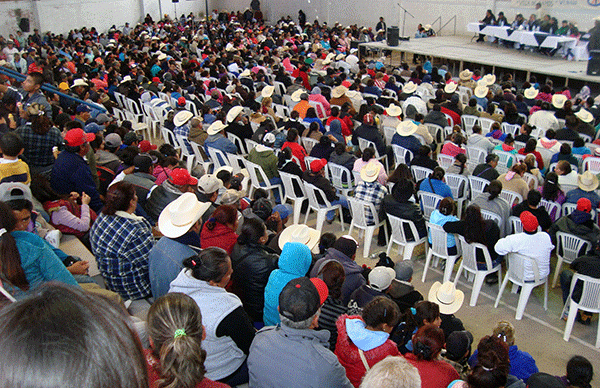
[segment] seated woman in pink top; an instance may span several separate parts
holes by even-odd
[[[454,157],[459,154],[466,154],[466,150],[460,146],[465,143],[466,143],[465,139],[462,134],[458,133],[459,132],[454,132],[451,138],[451,142],[446,143],[442,148],[441,153],[447,155]]]

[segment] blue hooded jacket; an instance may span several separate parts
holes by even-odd
[[[276,325],[280,322],[278,310],[279,300],[279,295],[287,283],[292,280],[301,277],[306,276],[310,266],[312,258],[310,250],[306,245],[294,242],[287,242],[284,246],[278,262],[279,269],[274,270],[269,277],[265,290],[265,303],[263,315],[265,326],[271,326]]]

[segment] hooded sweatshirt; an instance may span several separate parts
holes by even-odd
[[[359,265],[356,262],[340,251],[334,248],[329,248],[326,255],[315,263],[311,272],[311,277],[316,277],[318,273],[324,264],[329,261],[332,260],[338,261],[343,266],[346,277],[342,286],[342,294],[341,298],[344,305],[347,305],[350,299],[352,292],[360,287],[364,284],[366,284],[366,280],[362,273],[364,269]]]
[[[390,335],[383,331],[375,331],[367,329],[364,321],[358,316],[354,316],[342,315],[337,322],[338,336],[335,351],[336,356],[342,365],[346,370],[346,374],[351,383],[356,387],[360,385],[362,378],[366,373],[366,369],[362,361],[359,353],[359,349],[363,352],[368,365],[371,368],[378,362],[388,356],[399,356],[399,352],[396,343],[388,339]]]
[[[597,225],[595,225],[590,213],[578,210],[574,210],[570,215],[561,217],[550,227],[549,232],[553,241],[556,241],[556,233],[560,231],[571,234],[591,242],[594,246],[598,244],[599,236],[599,229]]]
[[[280,321],[278,310],[279,302],[279,295],[287,283],[292,280],[301,277],[306,276],[312,261],[312,256],[309,248],[304,244],[293,242],[287,242],[284,246],[278,262],[279,269],[274,270],[270,275],[265,290],[265,302],[263,315],[265,326],[272,326],[277,325]]]

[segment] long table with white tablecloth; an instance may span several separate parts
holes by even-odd
[[[518,43],[523,45],[543,48],[556,49],[561,45],[571,48],[577,44],[577,39],[572,37],[554,35],[543,32],[528,31],[515,29],[509,26],[500,26],[486,25],[482,23],[469,23],[467,26],[467,31],[494,37],[504,40]]]

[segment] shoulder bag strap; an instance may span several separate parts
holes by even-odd
[[[365,368],[367,372],[371,369],[370,368],[367,361],[363,351],[360,349],[358,349],[359,355]]]

